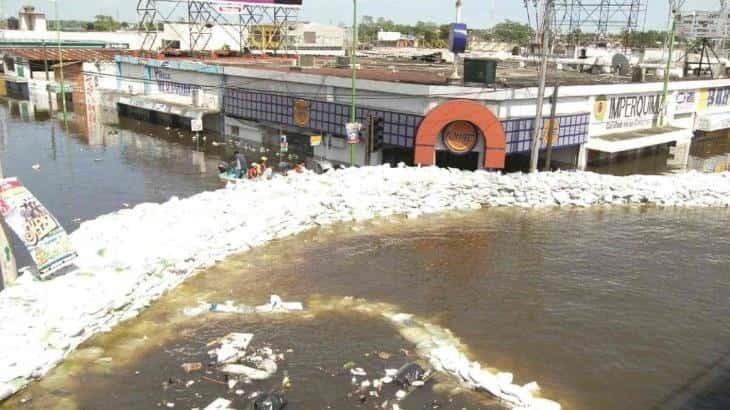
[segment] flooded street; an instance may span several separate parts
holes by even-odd
[[[290,409],[375,408],[395,393],[361,401],[352,385],[348,362],[364,369],[372,378],[415,359],[415,346],[381,318],[338,307],[342,297],[353,296],[365,307],[384,303],[452,331],[465,347],[470,358],[499,371],[514,372],[518,385],[537,380],[545,397],[558,401],[566,409],[603,409],[728,408],[730,404],[730,256],[729,209],[603,208],[580,210],[487,209],[411,219],[397,217],[320,228],[228,258],[163,296],[140,316],[88,341],[43,379],[1,405],[2,409],[28,408],[97,409],[202,408],[220,396],[233,401],[233,408],[247,408],[250,392],[278,389],[285,373],[291,378]],[[145,201],[157,202],[222,186],[214,169],[222,153],[220,146],[206,145],[207,155],[194,150],[198,142],[173,130],[129,120],[91,140],[52,121],[25,121],[2,104],[8,122],[2,157],[6,175],[17,175],[72,232],[81,221]],[[230,332],[254,333],[252,348],[268,346],[285,355],[274,378],[229,389],[224,376],[209,364],[207,343]],[[442,408],[502,408],[485,395],[461,390],[447,376],[440,375],[402,401],[403,409]],[[212,313],[190,317],[183,310],[206,303],[262,304],[273,293],[305,303],[305,312],[278,316]],[[202,371],[184,373],[183,362],[204,362]]]
[[[68,232],[77,229],[80,223],[114,211],[146,202],[164,202],[173,196],[186,197],[202,191],[220,188],[224,185],[218,178],[216,167],[219,160],[216,156],[194,151],[192,136],[176,130],[124,118],[119,127],[99,126],[98,130],[83,130],[72,120],[66,128],[62,121],[50,120],[45,112],[34,113],[30,103],[11,100],[0,100],[0,117],[3,121],[0,155],[5,175],[17,176],[54,214]],[[28,263],[27,254],[21,247],[16,247],[20,265]],[[34,170],[36,164],[41,168]]]
[[[408,359],[399,349],[413,350],[387,323],[350,312],[333,312],[325,308],[328,300],[350,295],[396,305],[400,310],[422,316],[452,331],[467,347],[473,358],[501,370],[514,371],[519,383],[538,380],[546,397],[557,399],[566,409],[683,408],[720,408],[727,404],[727,394],[713,395],[714,389],[725,392],[730,383],[727,352],[730,345],[730,290],[728,277],[730,236],[724,226],[730,212],[714,210],[616,210],[594,211],[512,211],[488,210],[416,220],[379,221],[310,232],[234,257],[202,273],[156,303],[138,318],[90,341],[48,377],[5,405],[11,409],[24,397],[37,409],[60,400],[71,408],[102,408],[111,397],[123,408],[149,408],[168,401],[184,408],[200,407],[219,396],[237,399],[226,387],[180,370],[182,362],[207,361],[205,343],[232,331],[255,333],[254,348],[268,342],[276,349],[292,349],[283,367],[292,379],[292,408],[372,408],[372,402],[361,405],[347,394],[353,390],[342,364],[352,361],[375,374],[387,367],[398,367]],[[274,291],[290,300],[304,300],[307,313],[273,319],[265,317],[213,313],[188,319],[181,311],[202,302],[258,304]],[[404,402],[404,408],[422,408],[436,399],[445,408],[490,408],[474,394],[454,394],[449,386],[436,384],[436,393],[420,392]],[[280,377],[269,383],[242,386],[247,393],[276,386]],[[180,378],[176,386],[163,390],[162,383]],[[375,356],[380,351],[392,354],[388,362]],[[197,382],[188,389],[181,385],[189,379]],[[223,380],[215,371],[207,378]]]

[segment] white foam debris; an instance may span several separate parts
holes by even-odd
[[[136,316],[153,301],[201,269],[208,267],[228,256],[322,225],[393,215],[420,215],[449,210],[504,206],[532,208],[562,206],[579,207],[603,205],[653,205],[663,207],[730,207],[730,173],[704,174],[693,172],[668,176],[640,176],[618,177],[579,172],[567,172],[505,175],[481,171],[473,172],[434,168],[382,167],[340,169],[319,176],[311,173],[298,174],[201,193],[186,199],[172,198],[164,204],[143,204],[82,223],[70,237],[79,253],[76,270],[47,282],[24,280],[0,292],[0,397],[16,392],[33,379],[44,375],[82,342],[98,332],[106,331],[119,322]]]
[[[359,376],[362,377],[367,375],[367,373],[361,368],[354,368],[350,370],[351,374],[355,376]]]
[[[203,409],[206,410],[228,410],[230,409],[231,401],[223,398],[218,398],[212,402],[207,406]]]
[[[315,311],[352,311],[388,320],[398,331],[403,338],[416,346],[416,353],[422,358],[428,361],[434,370],[451,376],[470,389],[489,393],[510,408],[536,410],[560,410],[561,406],[558,402],[537,396],[541,388],[534,381],[523,386],[514,384],[514,374],[507,372],[494,373],[484,368],[480,362],[470,360],[464,352],[469,350],[449,330],[413,315],[400,313],[398,307],[387,303],[372,302],[362,299],[347,297],[342,299],[314,300]],[[387,384],[386,379],[399,371],[394,369],[385,369],[386,378],[382,379]]]
[[[220,347],[211,351],[211,356],[214,356],[219,364],[233,363],[245,355],[248,346],[253,338],[253,334],[247,333],[231,333],[220,339]]]

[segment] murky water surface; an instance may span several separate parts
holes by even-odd
[[[384,321],[349,311],[331,311],[327,302],[349,296],[389,303],[453,331],[467,347],[470,357],[489,367],[515,373],[517,383],[539,381],[544,396],[558,401],[567,409],[602,409],[729,408],[730,404],[730,240],[729,210],[679,210],[603,208],[591,210],[488,210],[432,216],[417,220],[395,218],[319,229],[232,257],[201,273],[155,303],[139,317],[90,340],[45,378],[5,403],[1,408],[130,409],[203,407],[219,396],[233,400],[235,408],[248,408],[250,392],[277,389],[285,373],[291,378],[290,409],[374,408],[393,395],[392,390],[361,402],[344,365],[351,361],[376,378],[385,370],[415,359],[413,346]],[[163,199],[217,186],[217,180],[192,162],[189,147],[171,138],[150,138],[144,127],[119,132],[117,143],[93,147],[58,130],[56,159],[68,154],[71,160],[53,160],[47,123],[19,123],[11,117],[7,152],[2,154],[7,173],[18,174],[65,223],[118,209],[121,203]],[[233,331],[255,333],[252,348],[268,346],[286,355],[275,378],[227,389],[224,376],[209,363],[207,342]],[[448,377],[438,376],[402,402],[402,408],[501,408],[485,396],[459,390]],[[250,305],[265,302],[271,293],[306,303],[306,312],[279,317],[212,313],[190,318],[181,312],[188,306],[228,301]],[[204,370],[185,374],[179,365],[200,360]],[[38,175],[29,167],[37,161],[43,164]]]

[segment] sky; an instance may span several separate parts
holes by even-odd
[[[450,23],[454,18],[454,0],[358,0],[359,16],[366,15],[377,17],[384,17],[401,23],[414,23],[419,20],[440,23]],[[464,0],[464,18],[469,27],[484,28],[507,19],[527,22],[522,0]],[[132,22],[136,20],[136,8],[137,0],[59,0],[61,19],[93,19],[93,15],[102,14],[118,16],[123,20]],[[304,7],[300,20],[337,24],[342,22],[349,24],[352,18],[352,2],[348,0],[304,0]],[[663,28],[667,19],[667,0],[649,0],[649,12],[647,18],[647,28]],[[3,16],[16,15],[21,5],[34,5],[38,9],[53,14],[53,4],[48,0],[0,0],[4,5]],[[687,0],[685,9],[718,9],[719,0]]]

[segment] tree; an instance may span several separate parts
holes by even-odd
[[[114,31],[118,30],[120,26],[119,23],[114,20],[111,16],[103,15],[95,15],[94,28],[97,31]]]
[[[535,33],[531,26],[510,20],[504,20],[506,21],[496,24],[491,31],[491,35],[493,40],[502,42],[513,43],[524,46],[530,45],[535,37]]]
[[[650,31],[641,31],[623,32],[622,36],[625,40],[625,45],[636,48],[654,48],[661,47],[667,35],[665,31],[648,30]]]

